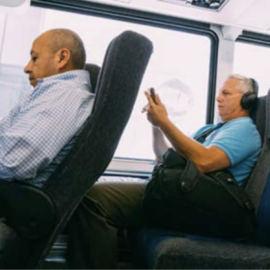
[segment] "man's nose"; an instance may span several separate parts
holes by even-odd
[[[30,68],[31,65],[30,60],[25,67],[24,70],[24,72],[28,74],[29,73],[31,72],[31,66]]]

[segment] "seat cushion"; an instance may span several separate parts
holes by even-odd
[[[161,242],[156,246],[151,268],[165,269],[269,269],[270,265],[270,249],[268,248],[243,244],[230,242],[217,242],[190,239],[186,238],[170,238]]]

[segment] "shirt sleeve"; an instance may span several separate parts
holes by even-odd
[[[256,129],[252,124],[246,121],[246,122],[239,123],[238,121],[234,121],[234,122],[226,124],[215,137],[211,143],[213,145],[219,148],[224,151],[230,160],[232,166],[240,162],[251,155],[258,151],[261,143],[260,138]]]

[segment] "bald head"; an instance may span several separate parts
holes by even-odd
[[[83,69],[85,64],[86,58],[86,54],[85,50],[84,45],[80,37],[74,32],[68,29],[53,29],[43,33],[44,37],[48,37],[49,46],[53,53],[55,53],[59,50],[65,48],[69,50],[70,52],[71,63],[72,63],[74,69]]]
[[[85,61],[86,57],[85,49],[82,41],[78,35],[72,31],[67,29],[54,29],[45,32],[35,39],[32,45],[30,53],[30,59],[24,69],[25,73],[29,75],[30,84],[35,87],[38,79],[42,79],[50,76],[73,70],[83,69],[85,65]]]

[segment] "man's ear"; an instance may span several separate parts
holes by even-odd
[[[56,60],[58,68],[61,69],[65,68],[69,63],[70,61],[70,51],[68,49],[64,48],[62,49],[60,49],[57,53]]]

